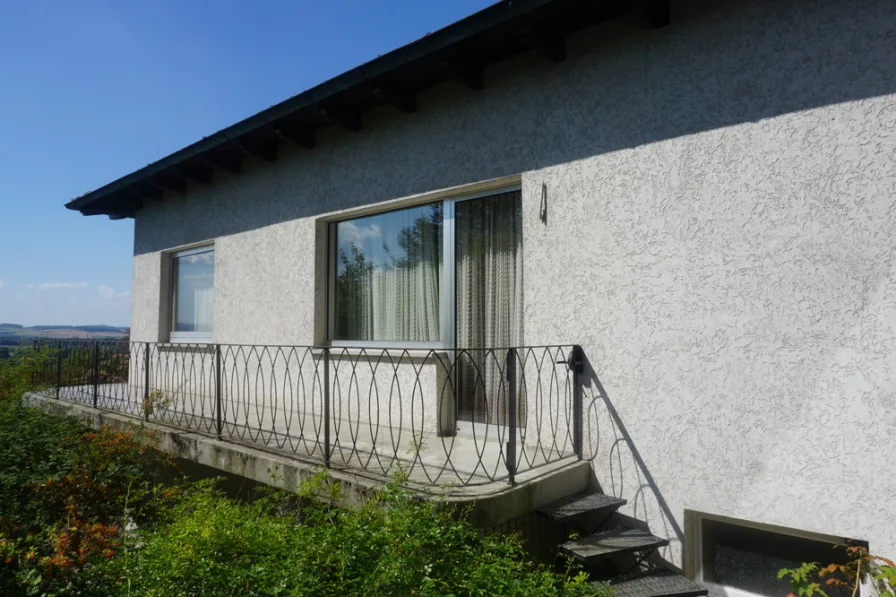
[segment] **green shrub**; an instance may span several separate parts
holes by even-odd
[[[331,509],[314,500],[290,500],[282,493],[251,503],[235,502],[206,483],[185,494],[172,510],[169,523],[133,538],[127,552],[99,571],[110,594],[152,596],[223,596],[288,595],[329,596],[360,595],[473,596],[500,595],[517,596],[595,595],[599,592],[588,585],[585,574],[560,576],[528,561],[515,537],[503,535],[484,536],[462,519],[433,503],[418,501],[391,483],[360,509]],[[320,477],[304,488],[305,496],[315,492],[322,482]]]
[[[149,525],[157,516],[158,508],[171,493],[158,483],[158,476],[167,460],[150,446],[152,439],[136,433],[106,429],[96,432],[85,429],[78,421],[25,407],[21,403],[21,393],[32,387],[34,367],[40,366],[41,353],[25,351],[21,359],[0,364],[3,388],[0,397],[0,595],[49,595],[81,592],[85,587],[83,571],[116,554],[126,513],[129,520]]]
[[[816,562],[804,563],[792,569],[784,568],[779,570],[778,579],[787,579],[791,582],[792,592],[789,597],[829,597],[825,588],[858,595],[862,584],[868,583],[873,589],[873,593],[881,597],[896,597],[896,562],[881,556],[871,554],[866,547],[859,545],[845,546],[833,546],[838,550],[842,550],[846,557],[845,562],[834,563],[823,566]]]
[[[393,483],[386,486],[364,505],[354,510],[330,508],[318,496],[337,490],[322,473],[303,485],[298,495],[275,491],[250,503],[229,499],[210,482],[180,487],[163,486],[159,474],[166,461],[144,435],[107,429],[97,432],[84,429],[78,422],[21,406],[21,394],[41,381],[48,355],[31,351],[0,366],[0,594],[60,596],[297,596],[389,595],[442,596],[569,596],[609,594],[609,589],[592,589],[584,574],[558,574],[529,562],[516,538],[504,535],[485,536],[446,507],[416,499]]]
[[[52,350],[45,348],[28,348],[17,351],[11,358],[0,360],[0,402],[18,401],[25,392],[34,389],[48,385],[48,372],[53,368],[52,363],[55,354]]]

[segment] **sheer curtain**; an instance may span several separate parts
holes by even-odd
[[[368,274],[366,301],[367,336],[371,338],[410,341],[436,341],[440,338],[439,283],[441,264],[430,262],[415,263],[371,270]]]
[[[506,424],[508,389],[501,379],[506,351],[498,350],[491,353],[479,349],[518,347],[523,341],[523,290],[521,193],[516,191],[483,198],[458,202],[455,207],[456,261],[456,339],[458,348],[470,350],[458,358],[458,416],[462,419],[501,424]],[[518,409],[521,420],[526,420],[522,403]]]
[[[440,203],[386,213],[339,223],[337,229],[338,260],[335,287],[335,338],[341,340],[419,342],[434,342],[440,340],[440,285],[442,265],[442,207]]]
[[[213,312],[213,301],[214,299],[213,288],[196,288],[194,292],[194,319],[196,332],[212,332]]]

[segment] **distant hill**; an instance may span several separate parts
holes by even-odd
[[[56,325],[37,325],[26,329],[37,331],[64,330],[80,331],[94,333],[105,333],[109,332],[118,334],[123,333],[127,333],[128,329],[120,327],[103,325],[86,325],[78,326]]]
[[[34,339],[55,339],[78,338],[96,339],[105,338],[120,338],[129,335],[129,328],[125,327],[102,325],[40,325],[27,327],[17,324],[0,323],[0,345],[16,345]]]

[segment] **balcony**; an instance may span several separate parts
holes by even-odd
[[[66,401],[270,452],[278,455],[380,480],[403,470],[409,486],[424,490],[480,487],[487,492],[540,476],[582,457],[581,348],[572,345],[474,349],[424,350],[119,342],[63,341],[38,343],[43,365],[35,377],[44,397]]]

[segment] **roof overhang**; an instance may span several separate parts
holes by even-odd
[[[70,201],[66,207],[86,215],[107,215],[113,219],[132,218],[147,200],[162,200],[168,191],[184,192],[188,181],[213,185],[215,171],[240,173],[245,156],[251,155],[269,162],[276,161],[280,145],[290,143],[311,149],[315,147],[318,129],[327,126],[338,126],[353,132],[362,131],[364,112],[388,104],[403,112],[412,113],[417,110],[417,94],[422,90],[450,79],[457,79],[472,91],[482,90],[485,84],[483,72],[485,66],[523,52],[535,50],[552,62],[565,60],[565,38],[572,32],[633,10],[642,13],[653,26],[660,27],[669,23],[669,0],[504,0],[451,25],[339,75],[321,84],[260,112],[106,185]]]

